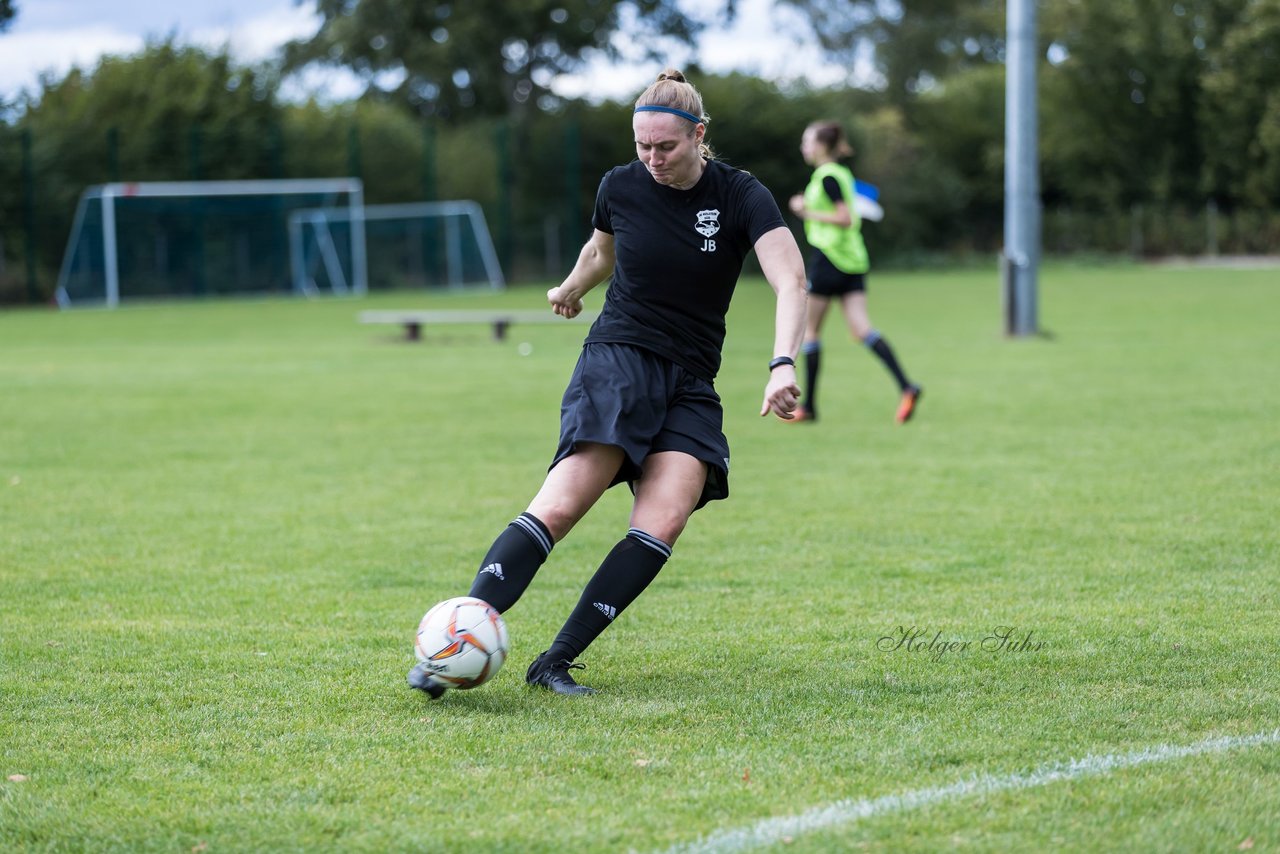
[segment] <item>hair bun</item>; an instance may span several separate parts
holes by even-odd
[[[657,76],[657,81],[670,80],[677,82],[683,83],[687,82],[682,72],[676,69],[668,68]]]

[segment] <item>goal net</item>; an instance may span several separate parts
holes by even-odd
[[[330,206],[293,211],[289,216],[290,247],[295,290],[306,293],[345,288],[341,248],[350,244],[354,228],[362,226],[367,250],[367,285],[369,289],[489,287],[497,289],[504,287],[504,278],[481,206],[472,200],[364,206],[359,211]]]
[[[363,202],[362,182],[354,178],[322,179],[114,183],[90,187],[81,195],[60,271],[56,295],[62,307],[83,303],[115,306],[123,299],[183,296],[286,293],[297,288],[297,278],[292,271],[289,238],[290,216],[299,210],[343,212],[346,224],[341,245],[329,246],[331,275],[324,286],[335,292],[364,293],[367,286],[364,236],[361,213]]]

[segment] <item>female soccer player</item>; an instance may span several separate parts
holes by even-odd
[[[528,668],[526,682],[564,695],[593,693],[571,676],[579,655],[656,578],[693,511],[728,494],[729,446],[722,430],[723,410],[713,385],[721,361],[726,315],[745,257],[753,248],[776,298],[775,333],[767,369],[761,413],[791,418],[799,397],[794,361],[803,332],[806,297],[803,258],[770,193],[752,175],[717,162],[705,141],[707,120],[700,95],[679,71],[668,69],[636,100],[633,123],[637,160],[609,171],[599,185],[592,232],[568,278],[546,295],[554,313],[571,319],[583,310],[583,296],[611,276],[602,312],[591,328],[562,400],[560,442],[543,485],[526,510],[501,532],[482,561],[469,593],[504,613],[517,602],[556,543],[562,540],[610,486],[626,481],[635,495],[628,531],[602,562],[554,641]],[[437,698],[444,689],[420,666],[409,673],[409,683]]]
[[[902,424],[913,416],[922,393],[921,387],[908,380],[888,342],[872,325],[866,309],[865,279],[870,262],[861,233],[861,219],[854,208],[855,181],[851,171],[838,160],[853,153],[838,123],[820,120],[805,129],[800,146],[804,161],[815,168],[804,194],[792,196],[788,207],[804,221],[806,238],[814,249],[809,264],[809,309],[803,348],[806,371],[805,403],[794,421],[814,421],[817,417],[816,394],[821,355],[820,329],[832,299],[839,299],[851,333],[882,361],[898,384],[901,396],[895,419]]]

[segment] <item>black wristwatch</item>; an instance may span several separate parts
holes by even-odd
[[[784,355],[776,357],[769,362],[769,369],[771,372],[778,367],[784,365],[795,366],[795,361],[789,356]]]

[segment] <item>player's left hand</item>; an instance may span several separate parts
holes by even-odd
[[[789,365],[781,365],[772,371],[765,392],[760,415],[765,416],[771,411],[784,420],[793,420],[802,394],[797,382],[795,368]]]

